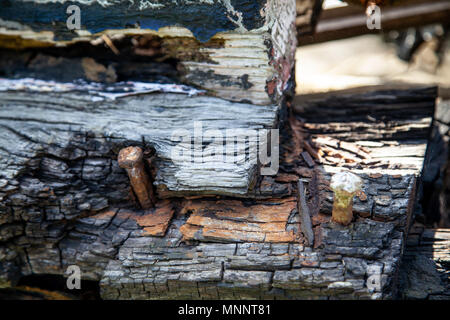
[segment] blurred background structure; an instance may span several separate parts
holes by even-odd
[[[435,85],[439,87],[439,93],[432,134],[432,142],[429,146],[428,157],[425,163],[423,200],[417,217],[420,221],[434,227],[450,227],[450,169],[448,163],[448,155],[450,110],[450,1],[383,1],[388,6],[381,6],[381,30],[367,30],[365,17],[361,15],[362,7],[360,1],[349,1],[350,4],[336,0],[324,0],[314,34],[299,36],[299,45],[296,55],[296,93],[302,95],[344,90],[349,91],[363,91],[366,86],[385,88],[413,85]]]
[[[296,93],[305,98],[329,92],[363,92],[369,88],[383,88],[406,87],[413,85],[437,85],[439,93],[424,166],[421,188],[415,210],[415,223],[410,232],[407,249],[403,259],[400,295],[405,298],[432,299],[449,290],[450,262],[449,230],[450,226],[450,159],[449,155],[450,126],[450,1],[393,1],[396,6],[381,7],[382,16],[381,23],[382,30],[368,30],[361,12],[361,1],[353,1],[349,4],[336,0],[325,0],[314,34],[299,37],[299,46],[296,53]]]

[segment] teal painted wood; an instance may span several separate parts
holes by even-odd
[[[247,30],[256,29],[264,25],[265,20],[263,7],[271,0],[180,0],[176,1],[172,0],[151,1],[143,0],[74,0],[70,1],[62,0],[57,1],[49,0],[0,0],[0,18],[4,20],[10,20],[31,26],[33,30],[39,31],[46,30],[55,32],[57,39],[70,39],[74,34],[66,26],[66,22],[70,14],[65,13],[70,5],[79,5],[81,16],[81,29],[87,30],[94,33],[109,29],[120,29],[134,27],[156,30],[162,27],[175,25],[184,27],[190,30],[196,38],[203,42],[207,41],[217,32],[233,30],[240,28]]]

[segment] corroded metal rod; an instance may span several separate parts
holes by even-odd
[[[140,204],[143,209],[148,209],[154,207],[154,198],[152,182],[145,170],[143,159],[143,150],[139,147],[132,147],[132,146],[120,150],[118,157],[118,162],[119,166],[127,171],[132,188]]]

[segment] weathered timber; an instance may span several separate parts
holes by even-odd
[[[416,182],[422,166],[418,161],[405,168],[401,155],[372,162],[371,153],[386,145],[400,149],[412,140],[389,133],[392,110],[385,109],[386,116],[376,120],[362,119],[347,97],[346,104],[353,110],[338,120],[351,127],[355,120],[375,129],[366,131],[366,140],[360,141],[356,130],[337,138],[333,131],[318,128],[309,129],[307,125],[323,122],[328,113],[306,119],[310,112],[291,113],[289,123],[297,125],[282,128],[280,154],[280,173],[265,182],[265,189],[276,195],[281,184],[295,189],[299,177],[307,185],[305,199],[313,207],[318,202],[319,212],[312,214],[311,221],[315,239],[313,248],[307,247],[304,238],[280,238],[281,234],[300,235],[301,224],[295,192],[262,200],[211,197],[159,200],[155,208],[144,212],[133,207],[125,198],[128,187],[126,174],[115,163],[116,155],[107,156],[111,149],[105,146],[99,135],[85,134],[76,146],[84,146],[85,151],[57,152],[55,147],[41,152],[44,158],[30,162],[34,167],[20,166],[19,159],[24,162],[33,145],[24,134],[16,141],[28,147],[7,156],[17,158],[10,166],[18,170],[16,179],[1,179],[0,228],[0,285],[6,287],[14,286],[18,279],[31,274],[64,274],[67,266],[75,264],[81,267],[83,278],[100,282],[102,299],[244,299],[248,298],[275,299],[388,299],[394,297],[398,272],[415,197]],[[363,192],[355,197],[353,222],[346,227],[331,223],[332,191],[328,188],[331,174],[342,169],[354,171],[363,179]],[[324,152],[314,169],[309,168],[300,155],[304,145],[299,139],[306,140],[319,155],[321,146],[314,138],[320,135],[327,140],[329,134],[335,138],[329,144],[340,152],[339,145],[354,156],[355,162],[332,163],[335,156]],[[433,112],[433,105],[427,110],[414,107],[415,99],[405,103],[403,120],[423,118],[423,124],[412,139],[426,140]],[[366,278],[378,276],[380,286],[368,288]],[[422,101],[434,101],[436,92],[431,89]],[[125,195],[116,202],[108,201],[114,193]],[[81,171],[84,177],[71,182],[69,174],[77,175]],[[402,91],[390,92],[391,102],[397,94],[402,101]],[[244,239],[253,234],[265,233],[263,238]],[[33,127],[33,121],[20,121],[24,127]],[[52,109],[54,113],[66,107],[53,104]],[[72,111],[84,108],[72,102]],[[83,159],[77,170],[68,170],[76,167],[77,159]],[[8,132],[20,132],[9,124]],[[45,130],[32,137],[41,139]],[[112,181],[113,186],[104,184],[104,180]],[[411,96],[423,92],[411,90]],[[47,115],[45,124],[53,122]],[[423,154],[417,154],[416,159],[423,159]],[[98,107],[98,113],[104,115],[102,108]]]
[[[0,151],[2,158],[0,165],[2,178],[7,179],[9,187],[25,171],[48,177],[58,190],[72,189],[82,199],[91,192],[117,189],[98,196],[97,201],[107,203],[124,201],[127,195],[122,192],[127,185],[125,171],[117,166],[117,155],[120,148],[131,145],[140,146],[155,155],[151,165],[154,169],[154,185],[161,198],[173,195],[206,194],[245,195],[250,192],[260,192],[253,189],[259,175],[258,154],[248,149],[249,138],[252,145],[257,136],[248,138],[248,132],[273,128],[277,125],[277,105],[259,106],[256,113],[254,105],[233,103],[218,98],[180,94],[155,94],[124,97],[113,100],[96,95],[92,92],[31,93],[21,91],[17,92],[0,92]],[[241,156],[234,158],[223,143],[227,137],[237,137],[232,143]],[[200,142],[195,140],[196,150],[191,150],[193,136],[204,138]],[[219,130],[207,140],[211,130]]]
[[[428,225],[438,226],[442,228],[446,228],[450,227],[450,156],[449,148],[450,136],[450,100],[439,99],[436,108],[434,119],[434,124],[431,132],[427,155],[424,161],[423,178],[423,198],[422,203],[425,220],[424,222]]]
[[[105,43],[116,52],[120,54],[120,48],[114,45],[115,39],[119,40],[125,36],[135,36],[149,39],[148,43],[134,51],[141,55],[154,55],[155,51],[161,52],[165,57],[178,60],[178,72],[183,82],[207,90],[210,94],[234,101],[242,101],[265,105],[273,103],[277,104],[282,100],[285,90],[292,86],[294,59],[296,44],[295,32],[296,4],[295,0],[283,1],[278,0],[242,1],[160,1],[156,3],[140,0],[135,2],[119,1],[69,1],[79,6],[82,12],[81,31],[69,31],[66,26],[68,1],[10,1],[2,0],[0,16],[0,47],[14,49],[56,48],[82,43],[89,43],[96,46]],[[119,68],[123,71],[127,69],[126,65]]]
[[[17,0],[11,1],[1,0],[2,9],[1,18],[8,21],[13,17],[15,22],[21,23],[35,30],[52,31],[62,38],[71,38],[77,35],[71,33],[65,25],[70,15],[65,12],[69,5],[77,5],[82,12],[81,29],[91,34],[110,29],[124,29],[135,26],[145,29],[157,30],[162,27],[179,25],[189,30],[199,39],[206,41],[220,31],[230,31],[240,28],[244,30],[253,30],[263,27],[266,22],[265,7],[270,1],[254,1],[250,3],[241,0],[235,1],[206,1],[199,0],[191,1],[173,1],[169,0],[157,1],[138,1],[134,2],[122,1],[85,1],[81,0],[69,1],[30,1]]]
[[[320,15],[322,11],[323,0],[296,0],[296,8],[297,16],[295,21],[297,30],[297,37],[302,37],[306,35],[310,35],[314,33]]]
[[[366,140],[369,136],[372,141],[385,140],[410,140],[410,147],[404,146],[410,155],[420,154],[413,141],[427,139],[429,136],[423,134],[425,128],[429,128],[430,112],[434,107],[435,102],[432,97],[436,95],[436,88],[417,87],[412,89],[372,90],[368,89],[363,93],[358,90],[355,94],[350,91],[308,95],[296,100],[294,110],[302,114],[306,121],[305,127],[313,133],[318,132],[327,133],[327,138],[337,138],[355,142],[359,140]],[[378,152],[385,155],[392,151],[387,143]],[[357,151],[363,158],[365,153]],[[324,121],[320,120],[319,115],[323,115]],[[359,142],[360,146],[364,146],[364,142]],[[340,149],[348,149],[341,145]],[[325,119],[333,119],[326,122]],[[353,153],[353,150],[345,150]],[[328,143],[327,146],[334,147]],[[375,145],[373,142],[368,144]]]

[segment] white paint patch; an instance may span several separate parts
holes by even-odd
[[[205,92],[185,85],[171,84],[148,83],[142,82],[119,82],[114,84],[94,83],[89,83],[80,80],[76,82],[66,83],[42,80],[32,78],[12,79],[0,78],[0,91],[20,91],[43,92],[59,92],[82,91],[86,91],[97,96],[92,96],[92,101],[101,101],[105,98],[112,100],[122,97],[156,92],[171,93],[177,93],[186,94],[190,96],[204,93]]]

